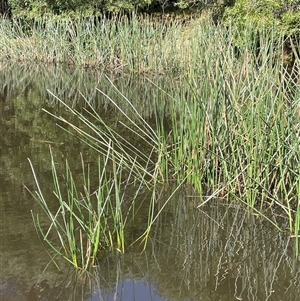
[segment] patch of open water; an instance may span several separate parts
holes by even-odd
[[[35,68],[26,69],[0,66],[0,115],[1,144],[0,149],[0,243],[0,300],[35,301],[64,300],[89,300],[152,301],[233,300],[298,300],[300,291],[299,258],[295,258],[295,242],[285,233],[280,233],[268,222],[248,213],[238,204],[227,205],[217,200],[206,205],[201,210],[196,209],[199,199],[188,186],[176,193],[155,224],[148,245],[143,253],[138,245],[128,249],[125,254],[115,253],[109,255],[83,279],[67,273],[69,269],[67,264],[59,260],[61,272],[53,265],[34,229],[31,212],[40,214],[41,210],[24,188],[23,184],[34,189],[34,182],[27,158],[32,160],[47,197],[51,199],[51,181],[49,143],[53,147],[58,163],[68,159],[75,171],[80,169],[79,152],[83,153],[88,161],[93,162],[95,155],[79,142],[56,126],[56,121],[41,109],[45,108],[60,115],[63,110],[46,92],[46,88],[80,108],[84,103],[80,91],[93,102],[104,118],[117,122],[118,114],[96,93],[96,86],[112,97],[117,97],[110,85],[106,85],[103,75],[80,70],[66,70]],[[161,92],[145,79],[132,79],[118,75],[112,80],[147,118],[156,113],[153,105],[154,101],[165,101]],[[168,189],[164,189],[157,207],[162,206],[174,189],[171,185]],[[173,88],[166,79],[159,79],[162,85]],[[140,228],[147,220],[141,216]]]

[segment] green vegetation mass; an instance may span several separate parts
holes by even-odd
[[[23,1],[3,1],[2,10],[9,17],[0,21],[0,60],[25,64],[37,62],[47,65],[63,64],[123,73],[147,74],[149,80],[162,75],[171,75],[176,83],[173,91],[164,91],[164,87],[157,86],[157,91],[168,96],[153,104],[159,114],[154,114],[155,126],[146,120],[127,97],[111,83],[117,96],[124,101],[120,106],[114,98],[99,90],[123,117],[117,120],[117,129],[104,119],[92,102],[87,100],[84,111],[78,111],[52,92],[50,97],[67,109],[71,117],[62,117],[49,111],[63,128],[85,143],[100,156],[97,177],[99,184],[94,192],[90,185],[91,173],[82,158],[82,186],[80,191],[67,162],[63,181],[57,174],[56,162],[52,153],[51,166],[55,198],[60,208],[53,213],[43,193],[32,164],[37,191],[34,195],[51,223],[47,231],[43,230],[38,216],[34,216],[36,228],[52,249],[63,256],[76,267],[85,269],[96,260],[101,247],[124,251],[126,226],[134,224],[137,194],[145,189],[150,191],[147,228],[140,237],[146,241],[152,226],[164,207],[155,211],[157,186],[172,182],[178,183],[174,193],[184,184],[191,185],[199,195],[199,208],[213,199],[222,199],[228,202],[236,201],[246,206],[250,212],[261,214],[279,229],[284,230],[276,217],[280,215],[286,218],[290,232],[298,239],[300,227],[300,182],[299,117],[300,113],[299,62],[299,1],[264,0],[210,1],[155,1]],[[152,12],[158,8],[162,11],[162,16],[138,14],[145,11]],[[166,11],[176,9],[180,14],[172,14],[169,19]],[[57,237],[56,243],[48,238],[50,232]],[[131,193],[131,203],[126,196],[126,191]],[[80,125],[74,124],[73,119],[78,119]],[[194,14],[182,14],[188,10]]]

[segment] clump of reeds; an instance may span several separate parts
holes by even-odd
[[[31,193],[43,210],[44,214],[36,215],[32,213],[35,226],[38,233],[44,243],[51,247],[55,254],[60,255],[76,268],[85,271],[92,265],[96,264],[98,259],[102,258],[106,251],[116,249],[120,252],[124,252],[125,244],[125,228],[134,224],[134,219],[138,206],[136,201],[143,186],[143,179],[135,180],[131,170],[126,169],[126,179],[124,173],[125,168],[121,159],[116,166],[114,159],[114,150],[112,146],[107,151],[106,156],[100,156],[98,163],[98,176],[97,187],[92,188],[92,184],[95,180],[90,178],[91,168],[85,164],[82,157],[81,187],[77,187],[79,175],[74,176],[67,161],[64,176],[58,174],[51,148],[51,168],[53,179],[53,187],[54,200],[45,199],[33,166],[29,160],[38,190]],[[126,203],[126,211],[123,210]]]
[[[23,63],[63,64],[93,68],[104,69],[112,71],[163,74],[167,72],[176,72],[180,74],[191,74],[198,69],[198,62],[203,59],[203,51],[216,51],[219,43],[214,46],[206,38],[215,39],[219,31],[214,25],[209,16],[205,18],[201,16],[197,19],[193,17],[187,17],[183,20],[174,19],[170,21],[163,18],[159,20],[151,16],[140,16],[133,14],[129,16],[107,18],[104,16],[96,22],[93,18],[72,19],[48,17],[31,23],[18,20],[0,20],[0,43],[1,47],[0,60]],[[212,48],[206,48],[209,42]]]
[[[184,65],[184,53],[174,43],[179,40],[181,23],[172,24],[156,21],[150,17],[139,17],[134,14],[128,17],[117,17],[110,19],[104,17],[96,22],[93,18],[87,18],[74,20],[68,19],[47,18],[28,24],[15,19],[10,22],[6,20],[0,20],[0,39],[1,51],[0,60],[25,63],[36,62],[47,64],[64,64],[119,71],[150,72],[164,72],[168,70],[174,70]]]
[[[230,40],[223,39],[219,32],[219,40],[212,45],[208,42],[207,48],[215,47],[215,51],[203,52],[203,60],[198,63],[199,71],[194,78],[187,79],[188,99],[176,99],[173,115],[177,116],[172,123],[172,141],[171,162],[174,167],[174,175],[180,177],[187,172],[191,172],[188,178],[201,193],[209,196],[222,197],[229,201],[238,200],[247,205],[249,209],[266,213],[276,224],[276,215],[283,212],[290,221],[290,231],[295,232],[299,231],[299,200],[298,191],[300,150],[298,141],[299,137],[299,117],[297,113],[299,109],[300,91],[293,75],[300,68],[297,62],[289,72],[283,59],[284,52],[281,46],[285,41],[274,40],[271,33],[259,32],[261,39],[259,53],[251,43],[251,31],[249,30],[248,45],[241,49],[239,56],[234,55]]]

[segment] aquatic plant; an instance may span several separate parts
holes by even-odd
[[[133,14],[128,17],[117,16],[109,19],[104,16],[95,24],[93,18],[45,18],[31,23],[14,19],[10,21],[4,19],[0,21],[0,61],[18,62],[19,64],[38,63],[53,65],[61,64],[119,72],[133,72],[147,74],[164,74],[168,72],[189,73],[197,68],[197,61],[201,59],[201,52],[197,41],[199,28],[201,33],[212,34],[216,29],[209,15],[201,16],[197,19],[193,16],[179,20],[174,17],[171,21],[163,18],[158,20],[155,16],[140,16]]]
[[[174,176],[181,178],[184,173],[192,171],[188,179],[202,195],[224,198],[228,201],[238,200],[246,204],[250,211],[264,212],[276,223],[276,212],[283,211],[290,222],[290,232],[297,231],[298,227],[294,223],[297,206],[297,185],[299,174],[299,146],[296,142],[299,136],[299,117],[297,113],[299,106],[299,88],[292,77],[287,73],[281,53],[275,55],[272,48],[274,44],[270,35],[262,46],[259,59],[251,50],[246,48],[239,58],[235,58],[225,45],[217,51],[209,51],[204,54],[204,60],[198,64],[202,74],[197,72],[197,80],[188,78],[186,84],[187,98],[175,98],[174,103],[172,129],[171,141],[172,149],[168,154],[171,163],[174,169]],[[295,65],[292,72],[296,72],[298,67]]]
[[[182,52],[176,53],[174,48],[170,47],[172,41],[178,40],[180,32],[180,23],[171,25],[163,22],[156,22],[150,17],[139,17],[133,14],[129,17],[115,17],[109,20],[105,16],[95,25],[93,18],[74,19],[68,18],[46,18],[39,21],[24,24],[19,20],[0,20],[0,43],[1,47],[0,60],[23,63],[38,62],[46,64],[66,64],[72,66],[79,66],[117,71],[152,72],[163,72],[167,70],[177,69],[180,65],[183,66],[181,61],[184,57]],[[175,60],[171,65],[171,54]]]
[[[299,99],[300,91],[294,76],[298,69],[297,61],[289,70],[283,58],[283,47],[270,33],[261,29],[260,36],[262,40],[258,54],[251,43],[252,31],[247,31],[249,43],[236,54],[230,42],[232,38],[229,31],[225,38],[221,27],[212,31],[209,26],[201,32],[194,31],[195,41],[190,46],[197,40],[198,61],[197,68],[190,68],[187,74],[178,79],[178,87],[174,87],[174,93],[167,92],[163,103],[156,102],[157,107],[168,107],[165,117],[156,116],[156,126],[151,126],[121,92],[117,91],[126,105],[136,117],[135,121],[127,116],[128,123],[120,123],[120,127],[126,128],[132,134],[130,138],[119,135],[90,107],[94,121],[90,122],[85,115],[77,112],[67,106],[92,132],[74,126],[64,119],[56,117],[61,121],[69,125],[76,135],[96,150],[101,151],[107,149],[110,138],[117,147],[119,160],[124,157],[128,167],[135,163],[135,177],[146,170],[153,181],[165,182],[172,179],[179,183],[184,180],[192,184],[199,193],[202,202],[217,198],[245,203],[250,212],[263,214],[281,229],[275,215],[283,212],[290,222],[290,232],[298,232],[299,226],[295,221],[297,214],[297,190],[299,174],[299,147],[296,142],[299,136]],[[143,152],[131,142],[132,136],[143,142]],[[126,117],[123,107],[107,95],[112,104]]]
[[[199,22],[178,33],[181,37],[174,48],[174,35],[168,30],[161,45],[168,41],[172,43],[152,57],[154,61],[150,65],[157,73],[163,65],[173,71],[174,64],[178,64],[176,71],[185,70],[184,74],[178,77],[174,92],[166,92],[164,100],[154,103],[162,114],[155,114],[156,125],[150,124],[124,94],[108,79],[123,102],[117,102],[101,90],[97,89],[124,117],[115,128],[102,119],[90,100],[86,100],[86,106],[81,112],[75,109],[49,91],[50,95],[66,108],[70,114],[78,118],[80,125],[75,125],[66,118],[50,114],[68,127],[60,127],[72,134],[113,164],[112,178],[100,178],[96,195],[103,197],[97,201],[101,205],[104,199],[117,228],[105,228],[108,224],[104,216],[94,209],[89,210],[90,222],[103,236],[91,237],[86,248],[80,233],[89,235],[90,228],[84,224],[75,212],[82,210],[71,173],[67,170],[70,199],[67,204],[60,191],[59,180],[54,169],[55,194],[60,203],[59,215],[70,211],[73,221],[65,220],[61,226],[55,214],[49,214],[50,210],[38,187],[37,199],[46,211],[61,242],[62,249],[54,249],[63,255],[62,250],[68,246],[65,257],[78,268],[78,254],[85,254],[87,250],[96,250],[88,253],[95,259],[99,244],[94,244],[102,239],[111,249],[113,245],[111,237],[115,237],[119,249],[124,250],[124,221],[122,213],[121,180],[123,171],[130,175],[133,180],[152,191],[148,217],[148,224],[143,237],[147,241],[152,225],[157,219],[155,212],[155,192],[158,184],[176,180],[179,188],[183,182],[191,185],[199,194],[198,208],[214,199],[222,199],[227,202],[237,202],[246,206],[250,213],[261,214],[279,229],[284,230],[278,216],[284,216],[289,224],[289,231],[299,237],[299,146],[297,142],[299,137],[299,101],[300,91],[297,79],[298,61],[288,68],[284,59],[284,41],[274,40],[274,35],[262,29],[259,35],[261,39],[259,52],[254,46],[253,31],[257,34],[257,29],[245,31],[246,43],[237,51],[232,43],[233,37],[231,30],[213,26],[207,22]],[[128,36],[137,29],[137,38],[141,30],[125,20],[124,27],[116,29],[116,35],[123,31],[122,41],[129,44],[120,50],[120,57],[126,57],[128,48],[135,52],[129,67],[140,66],[137,44],[129,43]],[[75,252],[76,238],[72,233],[75,220],[79,225],[80,253]],[[89,189],[84,189],[88,192],[83,194],[85,207],[89,209],[89,198],[92,194]],[[47,242],[48,237],[37,218],[35,225]],[[81,258],[84,268],[93,260]],[[60,230],[68,238],[68,244],[61,237]],[[108,168],[107,163],[102,169]]]
[[[58,174],[52,150],[50,147],[51,161],[51,168],[53,179],[53,187],[54,200],[45,199],[33,166],[29,160],[36,184],[37,190],[31,193],[43,210],[44,214],[36,214],[32,212],[35,227],[43,243],[51,247],[55,254],[61,256],[78,269],[85,271],[92,265],[96,264],[97,260],[103,256],[104,252],[114,249],[124,252],[125,245],[124,232],[128,224],[132,225],[134,220],[136,201],[143,187],[141,177],[137,183],[133,178],[132,170],[127,171],[124,181],[124,167],[121,160],[116,166],[114,159],[114,151],[112,145],[105,157],[99,157],[97,187],[92,188],[92,180],[90,176],[90,167],[85,165],[82,155],[82,174],[80,180],[82,188],[78,188],[78,174],[74,177],[67,161],[64,176]],[[122,209],[127,200],[126,212]],[[110,160],[114,163],[109,168]]]

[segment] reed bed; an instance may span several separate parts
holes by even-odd
[[[117,145],[119,141],[123,145],[119,149],[121,154],[126,153],[128,166],[139,163],[139,171],[152,169],[151,174],[163,182],[172,179],[180,182],[184,179],[193,184],[202,198],[202,202],[207,202],[216,197],[221,197],[229,201],[237,200],[245,204],[251,211],[265,213],[273,223],[280,228],[275,217],[283,212],[290,221],[289,231],[297,232],[299,228],[298,224],[299,210],[298,202],[299,182],[299,110],[300,91],[296,81],[291,75],[298,71],[298,60],[288,72],[283,57],[283,49],[278,41],[272,40],[272,34],[262,31],[260,50],[258,54],[251,40],[253,33],[249,31],[249,41],[237,56],[230,41],[234,38],[229,32],[227,36],[223,34],[220,27],[211,32],[205,27],[207,37],[201,30],[195,37],[201,59],[179,82],[179,88],[174,88],[174,95],[169,94],[164,101],[168,102],[167,121],[170,131],[166,133],[165,124],[157,117],[157,125],[155,130],[142,118],[127,98],[123,95],[125,102],[137,117],[134,122],[128,116],[129,123],[119,125],[130,130],[133,136],[137,135],[155,148],[146,153],[137,148],[129,150],[134,145],[122,137],[114,135],[113,141]],[[106,124],[106,130],[102,133],[97,127],[93,127],[93,134],[102,139],[107,135],[111,139],[111,127]],[[107,97],[118,109],[122,110],[108,95]],[[87,134],[82,131],[79,136],[87,138]],[[100,117],[95,115],[97,122],[103,122]],[[103,139],[101,147],[107,148]],[[166,105],[157,103],[157,107]],[[81,119],[85,124],[89,121]],[[99,149],[99,144],[94,149]]]
[[[188,79],[187,83],[190,97],[186,99],[174,99],[174,109],[172,126],[170,160],[174,170],[173,177],[180,178],[188,172],[188,179],[203,197],[203,203],[214,197],[220,197],[230,201],[237,200],[243,203],[252,211],[267,214],[273,222],[278,225],[276,216],[283,212],[290,222],[289,230],[298,232],[299,204],[298,190],[300,149],[298,141],[299,137],[299,86],[286,70],[281,47],[275,50],[279,53],[275,55],[272,48],[275,43],[265,33],[259,56],[250,48],[246,48],[236,60],[225,43],[220,45],[218,51],[210,51],[206,53],[205,58],[199,65],[199,69],[205,71],[196,78]],[[293,67],[292,73],[298,70],[298,61]]]
[[[185,53],[178,48],[174,48],[174,42],[180,38],[182,24],[178,21],[171,25],[165,22],[157,22],[153,17],[140,17],[134,15],[127,17],[115,17],[111,19],[103,18],[97,21],[88,18],[75,20],[67,19],[44,19],[24,25],[24,21],[14,20],[10,22],[4,20],[0,20],[0,39],[1,51],[0,60],[23,63],[37,62],[47,64],[64,64],[117,71],[152,72],[162,73],[168,70],[175,70],[183,66]]]
[[[166,108],[164,116],[155,114],[156,126],[151,125],[132,104],[130,100],[111,83],[115,90],[123,100],[124,105],[115,102],[113,98],[98,89],[124,117],[115,128],[102,119],[90,101],[86,100],[87,109],[80,113],[50,92],[52,97],[66,107],[71,114],[77,117],[81,124],[75,126],[66,117],[53,116],[67,125],[69,131],[116,166],[129,172],[131,176],[153,192],[148,217],[148,224],[144,237],[147,242],[150,230],[158,215],[154,215],[155,191],[158,183],[176,181],[179,187],[184,183],[191,184],[199,195],[198,208],[217,198],[229,202],[236,201],[246,206],[250,212],[263,215],[280,230],[284,230],[281,221],[282,215],[289,221],[289,230],[298,240],[300,212],[299,185],[300,178],[299,119],[300,91],[298,83],[299,58],[296,51],[294,64],[288,67],[285,58],[284,42],[270,32],[249,27],[243,33],[244,42],[236,49],[233,44],[237,40],[235,27],[225,28],[221,26],[215,27],[210,20],[198,20],[186,27],[175,26],[163,31],[160,27],[156,32],[151,22],[141,27],[138,19],[125,19],[118,23],[104,23],[94,28],[78,28],[72,42],[72,60],[79,64],[87,63],[77,54],[82,53],[80,33],[88,35],[95,30],[100,30],[99,35],[91,34],[91,39],[101,38],[102,44],[91,40],[92,49],[102,49],[94,59],[101,65],[114,67],[116,57],[123,71],[125,66],[130,70],[181,71],[174,93],[168,92],[163,100],[153,104],[159,108]],[[120,205],[113,216],[119,225],[122,209]],[[118,245],[124,246],[120,237],[125,237],[122,229],[118,236]],[[42,205],[46,203],[39,189],[38,200]],[[110,190],[106,189],[101,195],[109,198]],[[120,186],[115,186],[115,196],[119,194]],[[119,177],[113,172],[114,184]],[[98,227],[102,227],[101,221],[94,221]],[[259,37],[260,48],[257,48],[257,39],[252,37]],[[121,135],[122,129],[131,134]],[[65,204],[61,202],[62,208],[70,209]],[[69,224],[65,223],[61,228],[68,228]],[[99,191],[103,185],[100,180]]]

